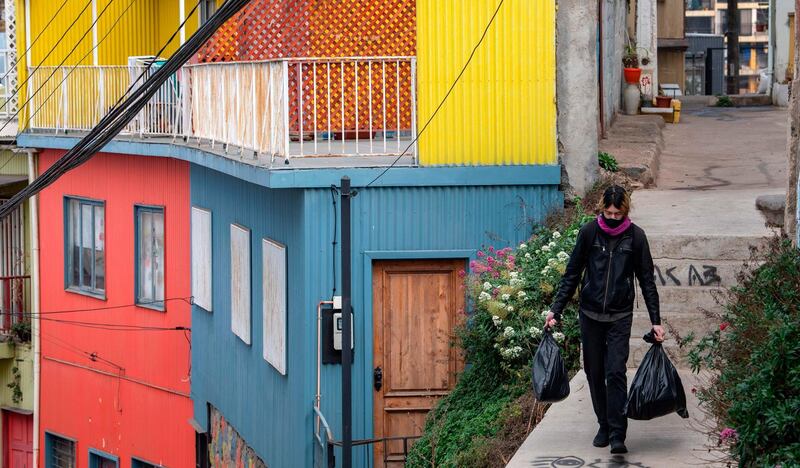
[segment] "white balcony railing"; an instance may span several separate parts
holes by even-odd
[[[157,94],[126,129],[124,133],[147,137],[181,137],[241,159],[252,154],[256,164],[268,164],[279,158],[323,156],[399,155],[407,148],[416,133],[416,66],[414,57],[366,57],[361,58],[309,59],[286,59],[271,61],[197,64],[185,66],[160,88]],[[33,97],[28,104],[28,128],[39,131],[88,131],[102,118],[147,68],[139,66],[78,66],[66,68],[42,67],[32,70],[27,92]],[[416,156],[416,148],[411,148],[409,156]]]
[[[16,108],[16,100],[13,93],[15,85],[14,78],[16,75],[16,70],[11,69],[14,65],[11,59],[13,51],[9,49],[0,49],[0,117],[8,118],[14,115]]]

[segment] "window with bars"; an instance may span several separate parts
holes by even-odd
[[[131,467],[134,468],[163,468],[163,465],[159,465],[144,461],[136,458],[132,458],[131,461]]]
[[[65,202],[66,237],[65,242],[66,276],[65,281],[67,289],[96,296],[104,297],[106,287],[104,202],[85,199],[66,197]]]
[[[45,433],[45,464],[47,468],[75,468],[76,464],[76,442],[50,433]]]
[[[135,206],[136,228],[136,301],[137,305],[164,311],[165,279],[164,207]]]
[[[112,455],[101,452],[95,449],[89,449],[89,468],[118,468],[119,464],[118,462],[118,458]]]

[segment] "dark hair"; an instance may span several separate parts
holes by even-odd
[[[617,185],[612,185],[605,190],[602,198],[597,209],[600,211],[612,205],[621,211],[624,216],[628,216],[630,209],[630,197],[626,190],[622,187]]]

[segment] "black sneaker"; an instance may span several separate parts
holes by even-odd
[[[628,452],[628,451],[623,441],[616,440],[612,440],[611,442],[611,446],[610,453],[613,454],[623,454]]]
[[[605,447],[609,445],[609,438],[608,429],[602,426],[598,431],[592,442],[593,446],[598,447]]]

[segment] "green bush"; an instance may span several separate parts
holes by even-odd
[[[465,324],[458,331],[458,343],[463,349],[470,367],[462,374],[454,391],[440,401],[427,419],[423,436],[413,447],[406,466],[491,466],[482,457],[488,453],[483,447],[511,416],[509,409],[519,397],[530,391],[530,364],[543,332],[544,317],[547,313],[575,243],[579,227],[592,218],[577,214],[562,231],[541,228],[526,242],[513,249],[509,247],[497,250],[491,246],[478,252],[478,258],[470,263],[470,273],[465,280],[471,312]],[[579,329],[577,321],[577,303],[573,300],[564,312],[559,329],[553,336],[563,345],[563,355],[571,370],[579,367]]]
[[[599,166],[603,169],[612,172],[617,172],[619,169],[618,163],[614,156],[606,152],[599,152],[598,155]]]
[[[719,321],[718,329],[702,338],[691,350],[689,357],[694,371],[707,368],[712,376],[707,386],[698,390],[701,406],[718,422],[712,433],[713,440],[742,466],[800,466],[800,253],[786,241],[776,241],[766,253],[753,259],[763,261],[762,265],[742,274],[739,286],[730,290],[723,313],[716,317]]]
[[[718,107],[733,107],[734,103],[730,96],[724,95],[719,95],[718,97],[717,95],[717,100],[715,106]]]

